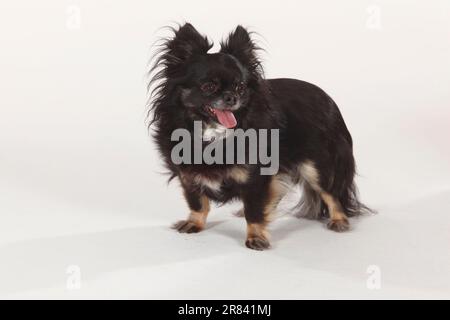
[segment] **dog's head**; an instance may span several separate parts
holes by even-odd
[[[200,119],[209,123],[218,123],[227,128],[234,128],[238,121],[237,117],[241,110],[246,107],[253,91],[257,89],[258,83],[262,76],[262,71],[256,52],[257,48],[251,38],[248,31],[240,25],[221,44],[220,52],[214,53],[208,53],[212,46],[208,39],[200,34],[191,24],[185,24],[176,31],[173,38],[164,43],[164,52],[160,61],[164,66],[164,76],[166,85],[170,90],[170,95],[177,99],[176,105],[183,109],[178,111],[185,113],[192,119]]]

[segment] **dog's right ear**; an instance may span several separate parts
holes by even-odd
[[[201,35],[190,23],[186,23],[174,32],[174,37],[166,43],[166,59],[167,67],[176,67],[184,63],[193,56],[199,54],[206,54],[213,46],[206,37]]]
[[[262,74],[262,68],[261,63],[258,57],[257,53],[260,49],[252,39],[251,34],[247,29],[240,25],[238,25],[234,31],[230,33],[227,39],[221,43],[221,52],[232,55],[245,66],[257,80]]]

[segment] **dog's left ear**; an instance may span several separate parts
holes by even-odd
[[[178,30],[173,29],[174,33],[173,38],[166,40],[163,46],[162,54],[159,59],[157,64],[164,64],[166,68],[166,73],[171,74],[180,70],[180,68],[189,62],[190,58],[196,55],[203,55],[207,53],[209,49],[211,49],[212,45],[206,37],[202,35],[189,23],[185,23],[182,27],[181,25]]]
[[[178,29],[175,33],[174,38],[168,42],[167,46],[169,50],[170,54],[177,58],[181,61],[186,61],[192,56],[196,54],[206,54],[210,48],[211,49],[212,45],[206,37],[201,35],[190,23],[186,23]]]
[[[260,49],[251,38],[249,32],[243,27],[240,24],[234,31],[230,33],[228,37],[225,41],[221,42],[221,52],[229,54],[233,56],[248,69],[251,73],[255,73],[259,75],[262,72],[261,63],[256,52]]]

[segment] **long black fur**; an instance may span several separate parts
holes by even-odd
[[[227,180],[226,173],[233,165],[176,165],[172,163],[170,156],[172,148],[177,143],[170,140],[171,133],[178,128],[185,128],[192,131],[194,120],[209,121],[206,115],[199,109],[186,107],[181,96],[183,89],[195,86],[200,80],[200,75],[205,69],[212,70],[225,78],[233,76],[233,60],[247,72],[247,91],[241,98],[243,106],[235,113],[238,128],[246,129],[251,128],[280,129],[280,173],[292,174],[300,164],[306,161],[312,161],[319,173],[321,188],[339,200],[345,215],[354,216],[370,210],[358,200],[356,187],[354,183],[355,169],[352,139],[339,110],[334,101],[319,87],[303,81],[291,79],[264,79],[262,66],[257,54],[259,48],[251,38],[249,32],[239,25],[221,45],[220,53],[209,54],[212,44],[207,38],[199,34],[193,26],[187,23],[177,29],[173,29],[173,37],[164,40],[153,61],[152,78],[149,86],[153,88],[149,116],[154,138],[167,168],[173,177],[179,177],[183,174],[199,175],[214,180],[222,181],[221,193],[216,193],[204,186],[182,183],[191,210],[198,210],[198,196],[204,194],[214,201],[225,202],[238,198],[249,204],[245,212],[248,223],[261,221],[262,217],[256,212],[264,206],[264,197],[269,179],[259,174],[258,165],[250,165],[245,167],[251,178],[244,184]],[[328,209],[315,191],[306,183],[299,208],[304,216],[319,218],[328,216]]]

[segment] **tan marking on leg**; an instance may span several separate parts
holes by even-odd
[[[187,220],[197,225],[199,228],[203,229],[206,223],[206,219],[210,209],[209,198],[204,195],[200,195],[201,209],[198,211],[191,211],[189,216]],[[180,172],[179,177],[182,185],[188,185],[194,183],[201,185],[207,185],[212,189],[216,187],[208,185],[208,179],[203,181],[201,176],[197,175],[183,174],[185,173]]]
[[[270,236],[264,224],[252,223],[251,223],[247,225],[247,238],[262,237],[268,240],[270,237]]]
[[[269,191],[263,211],[264,217],[263,222],[259,223],[251,223],[247,224],[247,234],[246,247],[257,250],[262,250],[266,249],[270,247],[270,243],[269,241],[270,237],[269,233],[266,229],[267,224],[273,219],[276,207],[287,192],[289,188],[286,182],[286,177],[278,176],[273,176],[269,186]]]
[[[241,184],[245,183],[248,179],[248,170],[244,168],[240,167],[234,167],[227,172],[227,176],[238,183],[242,183]]]
[[[265,223],[269,222],[273,220],[275,211],[279,203],[289,190],[289,186],[287,182],[287,178],[283,175],[277,175],[272,177],[269,188],[269,193],[267,201],[264,210]]]
[[[199,232],[204,229],[206,223],[206,219],[210,209],[209,200],[206,196],[202,195],[200,200],[202,205],[201,209],[198,211],[191,211],[191,212],[187,220],[180,220],[171,227],[182,233],[194,233]]]
[[[269,233],[267,231],[264,223],[252,223],[247,225],[247,238],[245,243],[248,248],[256,250],[262,250],[266,249],[270,247],[269,237]]]
[[[349,229],[349,223],[347,218],[345,214],[342,209],[341,205],[338,200],[328,193],[323,191],[320,186],[320,177],[318,172],[313,162],[309,160],[307,160],[299,166],[299,170],[300,174],[306,182],[310,185],[312,189],[318,193],[327,206],[330,217],[330,220],[327,226],[330,229],[339,232],[345,231]]]
[[[329,194],[325,192],[321,192],[320,194],[323,200],[326,204],[328,208],[331,220],[339,220],[346,219],[345,215],[342,211],[340,203]]]
[[[345,231],[349,229],[349,223],[347,218],[345,214],[342,209],[341,205],[338,200],[329,194],[325,192],[321,192],[320,195],[323,200],[327,205],[330,216],[330,220],[328,224],[328,228],[335,231],[340,232]]]
[[[309,183],[309,184],[315,191],[320,192],[321,190],[319,182],[319,174],[313,162],[309,160],[308,160],[303,163],[299,165],[299,170],[300,174],[304,180]]]
[[[192,222],[197,225],[200,229],[204,229],[206,222],[207,216],[210,210],[210,208],[209,199],[204,195],[202,195],[201,198],[202,207],[200,211],[191,211],[190,216],[189,214],[188,220]]]

